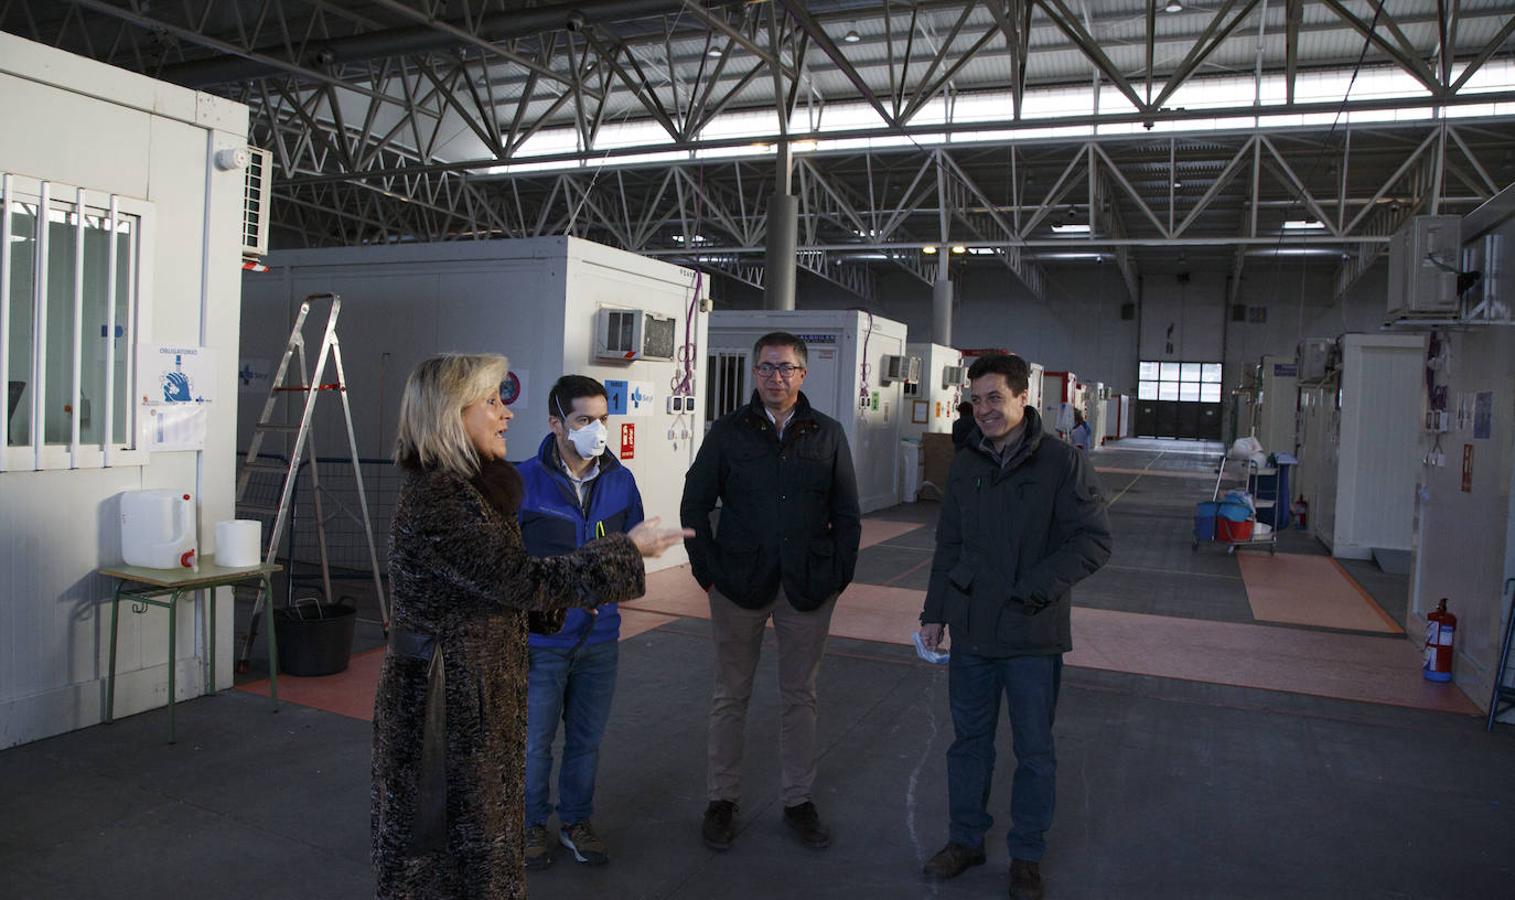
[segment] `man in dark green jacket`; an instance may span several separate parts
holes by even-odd
[[[994,743],[1001,691],[1006,695],[1016,758],[1008,839],[1011,897],[1041,898],[1043,889],[1039,865],[1053,813],[1056,764],[1052,732],[1063,654],[1071,649],[1070,587],[1105,564],[1111,552],[1110,529],[1100,488],[1088,459],[1068,444],[1045,435],[1036,409],[1028,405],[1029,365],[1017,355],[980,357],[969,370],[975,426],[952,464],[938,526],[931,580],[921,618],[923,643],[935,650],[950,628],[949,695],[956,739],[948,753],[950,832],[948,844],[925,865],[926,875],[947,879],[985,861],[983,838],[993,821],[986,808],[995,760]]]

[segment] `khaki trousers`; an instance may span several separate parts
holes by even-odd
[[[783,805],[793,806],[810,801],[816,770],[817,677],[836,600],[832,598],[813,612],[796,611],[780,588],[774,603],[756,611],[742,608],[716,590],[710,590],[711,620],[715,652],[714,683],[709,722],[707,777],[708,800],[740,801],[745,719],[767,622],[771,616],[777,641],[781,715],[780,748]]]

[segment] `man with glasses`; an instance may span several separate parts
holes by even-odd
[[[830,845],[830,831],[820,820],[811,795],[816,769],[816,680],[836,598],[852,579],[861,532],[857,490],[850,450],[840,424],[813,409],[800,389],[806,376],[807,348],[802,339],[782,331],[760,337],[753,348],[755,390],[750,403],[714,423],[687,476],[680,518],[696,535],[686,541],[694,577],[710,595],[715,671],[708,737],[707,779],[708,803],[702,826],[703,841],[713,849],[728,850],[735,840],[746,713],[767,621],[772,618],[777,645],[782,709],[780,739],[783,818],[805,845],[819,850]],[[709,520],[718,499],[721,504],[717,533]]]

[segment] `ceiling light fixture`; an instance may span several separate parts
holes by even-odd
[[[964,245],[952,245],[951,252],[956,255],[961,255],[967,253],[967,247]]]
[[[927,245],[922,248],[922,253],[926,255],[935,255],[939,249],[934,245]]]
[[[1283,223],[1283,230],[1288,231],[1319,230],[1324,230],[1324,224],[1314,219],[1308,219],[1306,220],[1288,220]]]
[[[1052,230],[1055,234],[1064,235],[1088,235],[1090,232],[1090,226],[1086,224],[1056,224],[1052,226]]]
[[[724,54],[724,50],[718,46],[712,45],[707,51],[706,55],[710,57],[720,57]]]
[[[854,44],[861,41],[861,37],[854,27],[853,29],[848,30],[845,34],[842,39],[845,43]]]
[[[1183,11],[1184,8],[1180,0],[1169,0],[1163,8],[1164,13],[1177,13]]]

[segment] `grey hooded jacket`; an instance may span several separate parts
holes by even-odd
[[[1026,437],[1003,465],[981,447],[982,434],[976,426],[952,463],[939,521],[932,575],[921,619],[923,624],[944,623],[950,628],[952,649],[989,657],[1060,654],[1071,650],[1070,587],[1102,566],[1110,556],[1112,543],[1105,501],[1091,465],[1080,451],[1061,441],[1045,437],[1037,410],[1026,408]]]

